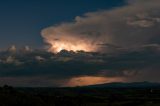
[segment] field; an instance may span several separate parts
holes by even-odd
[[[0,88],[0,106],[28,106],[160,106],[160,88],[91,88],[85,87],[65,88],[14,88],[9,86],[5,86]]]

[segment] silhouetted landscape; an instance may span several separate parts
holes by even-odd
[[[29,87],[16,87],[14,88],[10,86],[5,85],[2,87],[0,87],[0,105],[3,106],[14,106],[18,105],[23,106],[159,106],[160,104],[160,84],[145,82],[137,82],[133,83],[112,83],[100,85],[87,86],[81,87],[70,87],[62,88],[42,87],[33,87],[35,88]]]

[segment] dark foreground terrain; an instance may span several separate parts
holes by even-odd
[[[15,88],[8,86],[4,85],[6,86],[0,87],[0,106],[160,106],[160,88],[158,87],[152,87],[154,88],[148,87],[144,88],[142,87],[131,87],[127,88],[121,87],[106,87],[108,88],[102,87],[85,87],[65,88]]]

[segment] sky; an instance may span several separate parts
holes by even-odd
[[[43,48],[44,44],[43,40],[41,36],[41,30],[52,25],[56,25],[61,23],[70,21],[74,19],[76,15],[77,16],[83,15],[84,13],[89,12],[100,10],[113,8],[119,6],[124,5],[124,2],[121,0],[102,0],[97,2],[97,0],[68,0],[53,0],[55,1],[49,0],[38,0],[40,1],[34,0],[6,0],[2,0],[4,1],[0,1],[0,15],[1,13],[0,22],[0,30],[1,28],[0,35],[0,43],[1,41],[0,49],[5,49],[12,45],[22,46],[27,45],[31,46],[34,48]]]
[[[154,82],[160,82],[159,74],[160,76],[160,31],[159,33],[160,25],[160,0],[102,0],[101,1],[95,0],[70,0],[66,1],[62,0],[53,1],[49,0],[41,1],[18,1],[0,1],[0,11],[1,15],[0,20],[0,48],[5,49],[12,45],[16,45],[4,52],[0,52],[0,85],[8,84],[15,86],[79,86],[115,82],[141,82],[145,81]],[[40,48],[44,50],[31,49],[27,46],[18,50],[16,47],[21,47],[28,44],[32,48]]]

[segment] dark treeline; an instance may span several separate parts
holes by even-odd
[[[10,86],[4,85],[6,86],[0,87],[0,106],[160,106],[160,89],[158,88],[130,88],[85,88],[81,87],[69,88],[14,88]]]

